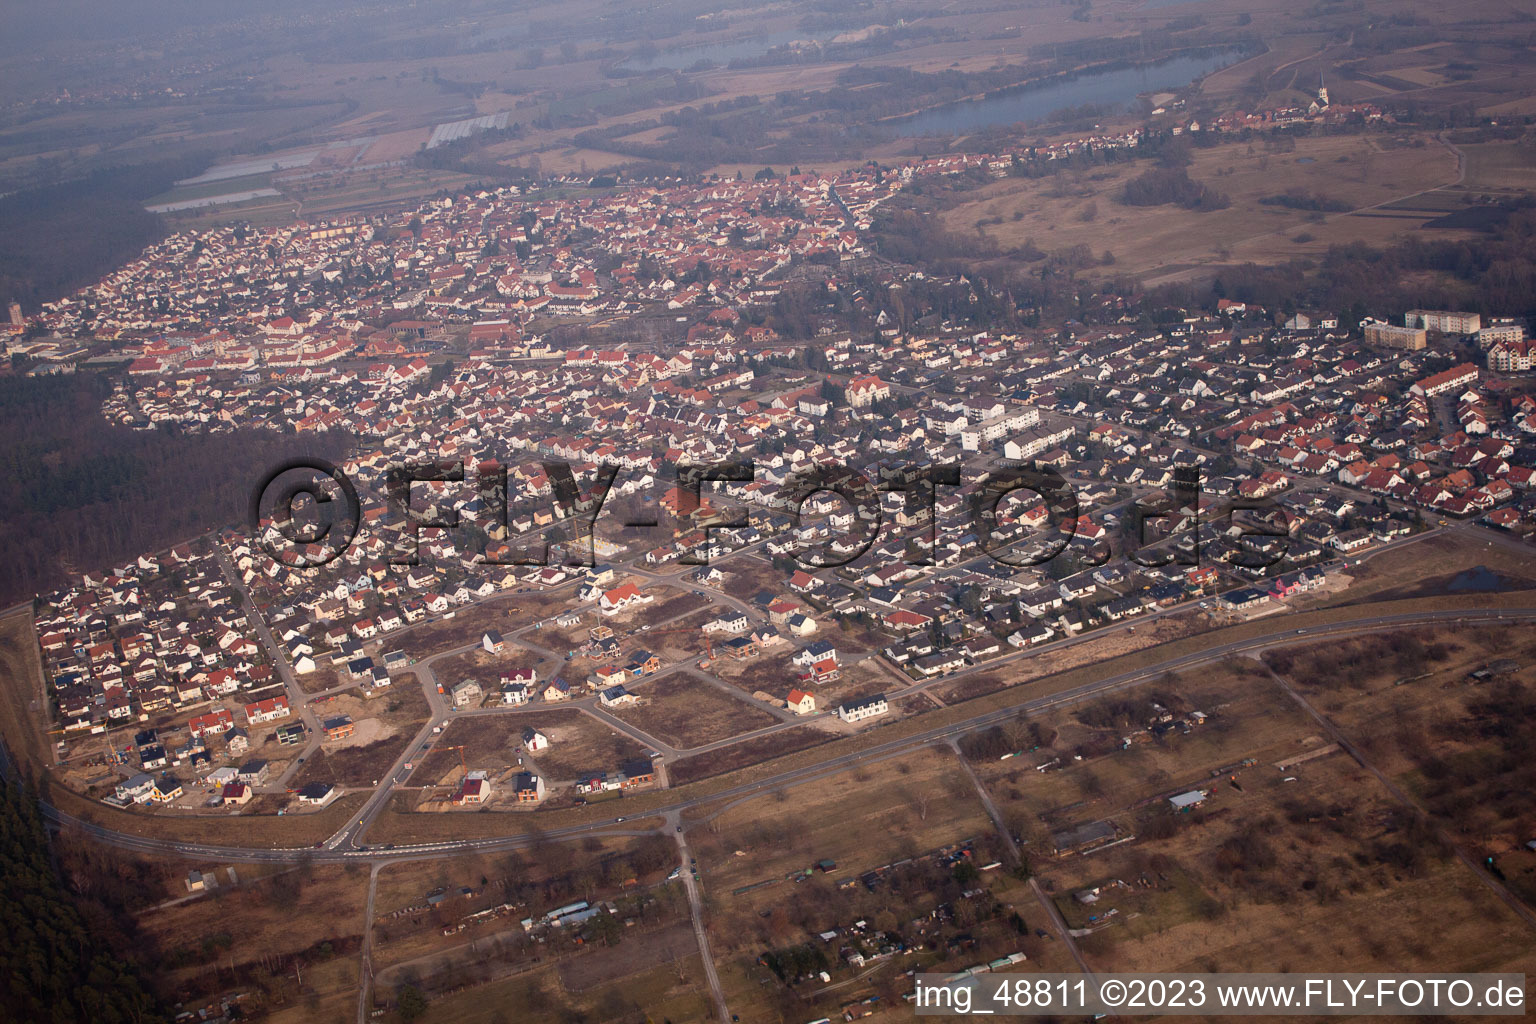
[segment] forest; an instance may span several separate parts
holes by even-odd
[[[171,429],[136,431],[107,423],[99,406],[112,385],[104,376],[84,374],[0,379],[0,433],[8,442],[0,456],[0,476],[7,484],[0,496],[0,604],[18,601],[61,584],[69,573],[101,568],[184,541],[213,527],[237,522],[245,513],[249,493],[264,468],[283,458],[303,454],[333,456],[343,450],[345,439],[339,436],[315,441],[264,431],[184,432]]]
[[[1134,206],[1150,206],[1174,204],[1193,211],[1206,212],[1225,208],[1230,205],[1230,199],[1226,195],[1190,178],[1184,168],[1159,167],[1148,170],[1127,182],[1120,198],[1123,203]]]
[[[0,198],[0,304],[19,300],[30,314],[43,301],[50,301],[100,279],[102,275],[128,261],[168,233],[162,218],[143,209],[142,201],[167,189],[175,180],[197,174],[207,163],[201,156],[149,164],[106,169],[74,181],[16,192]]]
[[[35,797],[18,783],[0,781],[0,928],[6,937],[0,949],[0,1020],[41,1024],[163,1024],[167,1019],[143,987],[134,969],[111,955],[108,942],[97,933],[68,895],[54,867],[47,834]]]

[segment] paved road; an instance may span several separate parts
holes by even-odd
[[[1114,676],[976,715],[816,763],[643,812],[646,816],[682,812],[707,804],[747,797],[832,774],[862,762],[882,760],[1015,718],[1077,703],[1145,683],[1168,672],[1216,662],[1230,656],[1288,643],[1373,633],[1411,625],[1437,623],[1488,624],[1536,622],[1536,610],[1472,609],[1368,616],[1344,622],[1299,630],[1278,618],[1273,630],[1252,639],[1231,641]],[[75,825],[102,842],[145,852],[250,862],[289,862],[309,857],[318,862],[430,859],[471,851],[516,849],[528,844],[531,837],[524,835],[403,845],[393,849],[273,849],[146,838],[91,824],[44,804],[44,815],[54,821]],[[651,835],[656,830],[623,826],[622,817],[550,830],[543,835],[550,840],[595,835]]]
[[[435,653],[415,666],[432,714],[397,760],[358,815],[326,842],[328,847],[343,846],[351,850],[365,849],[362,839],[371,823],[383,812],[396,785],[406,781],[405,762],[421,755],[422,746],[433,741],[434,729],[458,716],[539,713],[545,706],[489,707],[451,714],[447,701],[439,694],[432,666],[437,661],[476,649],[479,644],[471,643]],[[573,699],[570,704],[661,754],[658,767],[663,774],[679,758],[695,756],[784,731],[831,713],[826,709],[814,716],[796,716],[783,709],[761,704],[779,719],[777,723],[693,748],[676,748],[604,711],[594,697]],[[1040,654],[1039,650],[1025,649],[950,674],[909,682],[886,692],[892,702],[926,694],[930,687]],[[1136,627],[1165,616],[1189,612],[1188,605],[1179,605],[1057,641],[1040,650],[1054,652],[1076,644],[1094,642],[1118,631],[1133,632]],[[292,672],[242,585],[249,611],[292,695],[300,692]],[[512,631],[507,638],[561,666],[565,655],[536,644],[532,638],[542,624],[539,619]],[[665,665],[647,680],[681,670],[729,691],[734,697],[758,704],[736,688],[695,669],[692,657]],[[712,587],[696,583],[693,588],[744,613],[753,621],[762,622],[763,611]],[[663,573],[632,566],[626,570],[651,581],[677,587],[689,586],[681,579],[694,570],[682,568]],[[1362,561],[1447,531],[1443,527],[1376,546],[1357,561]],[[311,755],[321,740],[313,710],[301,701],[299,705],[313,731],[303,756]],[[897,680],[906,681],[905,676],[875,653],[876,661]],[[475,603],[485,603],[517,597],[517,592],[502,592]],[[313,695],[309,699],[352,689],[357,684],[347,684]],[[221,550],[221,562],[237,587],[238,578]],[[296,760],[279,781],[280,786],[300,767]],[[1458,523],[1449,530],[1473,530],[1472,523]],[[1497,535],[1498,542],[1518,546],[1509,536]],[[980,554],[959,562],[959,566],[988,557]],[[688,615],[691,611],[656,624],[664,626]],[[386,644],[404,632],[399,630],[381,643]],[[549,589],[556,590],[572,586],[574,581]]]
[[[304,763],[319,749],[323,735],[318,717],[309,703],[309,697],[300,686],[284,649],[279,646],[259,610],[252,595],[221,545],[215,541],[213,547],[215,557],[230,585],[240,594],[247,621],[255,630],[284,687],[291,709],[298,714],[308,730],[308,739],[304,748],[280,776],[261,788],[265,791],[283,792]]]

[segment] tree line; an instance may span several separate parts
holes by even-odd
[[[0,926],[7,939],[0,947],[0,1019],[41,1024],[163,1024],[168,1021],[131,966],[116,958],[88,925],[79,909],[69,897],[53,865],[46,830],[34,795],[17,783],[0,780],[0,916]]]
[[[1259,304],[1273,313],[1289,314],[1297,309],[1320,309],[1341,314],[1341,321],[1353,330],[1365,314],[1395,319],[1410,308],[1462,309],[1490,316],[1533,317],[1536,308],[1536,202],[1515,199],[1502,205],[1507,215],[1481,238],[1442,241],[1416,232],[1398,244],[1380,248],[1361,243],[1332,246],[1320,259],[1306,258],[1269,266],[1246,264],[1223,269],[1208,286],[1161,288],[1147,304],[1210,308],[1219,297]]]
[[[108,168],[73,181],[19,191],[0,198],[0,303],[17,300],[32,313],[41,302],[50,301],[96,281],[168,234],[163,218],[144,209],[142,201],[168,189],[175,180],[198,173],[207,164],[204,158],[195,156],[133,166]]]
[[[0,379],[0,434],[8,441],[0,457],[0,557],[0,603],[14,602],[63,583],[68,572],[102,568],[180,543],[209,529],[241,521],[256,480],[278,460],[309,452],[332,457],[341,451],[345,439],[335,435],[312,441],[267,431],[246,429],[220,433],[163,428],[141,431],[108,423],[100,408],[112,385],[103,376],[83,374]]]

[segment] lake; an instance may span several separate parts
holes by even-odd
[[[1502,581],[1499,576],[1485,566],[1478,566],[1460,573],[1452,579],[1446,589],[1452,593],[1467,592],[1494,592],[1500,590]]]
[[[1065,108],[1093,104],[1126,109],[1141,93],[1180,89],[1206,74],[1239,61],[1245,52],[1235,48],[1193,56],[1181,56],[1150,64],[1080,74],[1070,79],[1011,88],[981,99],[960,101],[892,122],[899,135],[964,134],[992,126],[1037,120]]]

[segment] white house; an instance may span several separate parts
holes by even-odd
[[[883,693],[846,701],[838,705],[836,712],[837,717],[845,723],[854,723],[884,714],[889,710],[887,701]]]

